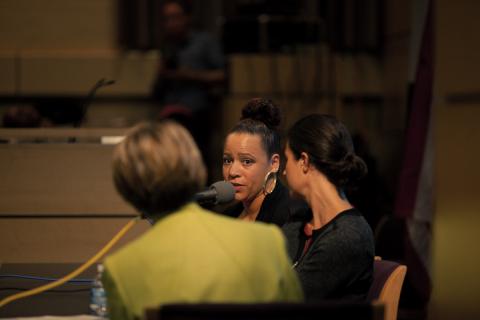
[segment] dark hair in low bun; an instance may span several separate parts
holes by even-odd
[[[301,119],[295,123],[288,133],[288,144],[294,156],[298,159],[303,151],[309,156],[312,164],[327,177],[332,184],[341,189],[351,187],[365,176],[367,172],[367,167],[364,161],[355,154],[352,139],[346,127],[334,117],[329,115],[312,114]]]
[[[280,137],[277,129],[281,121],[281,112],[277,105],[275,105],[271,99],[255,98],[247,102],[247,103],[242,110],[242,115],[240,120],[232,129],[229,133],[246,133],[254,135],[259,135],[261,138],[263,146],[268,156],[281,152]]]

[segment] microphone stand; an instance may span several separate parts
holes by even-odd
[[[107,80],[104,78],[102,78],[93,86],[86,97],[86,98],[82,106],[80,113],[81,113],[78,119],[74,124],[74,128],[79,128],[80,126],[83,122],[85,118],[85,116],[89,107],[93,101],[96,94],[97,90],[103,87],[114,84],[116,80]],[[76,142],[76,138],[71,136],[68,140],[69,143],[73,143]]]
[[[103,87],[114,84],[116,80],[107,80],[104,78],[102,78],[92,87],[87,96],[81,110],[81,115],[78,120],[74,123],[74,127],[76,128],[80,127],[85,118],[85,116],[89,107],[93,101],[96,94],[97,90]]]

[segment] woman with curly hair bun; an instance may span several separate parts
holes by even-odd
[[[281,120],[280,110],[270,99],[256,98],[249,101],[242,110],[242,116],[239,122],[232,128],[227,137],[224,145],[223,162],[223,175],[225,180],[231,182],[235,189],[235,199],[239,202],[228,209],[224,213],[230,216],[249,221],[260,221],[282,226],[294,212],[306,207],[303,201],[295,201],[290,198],[288,189],[284,187],[278,179],[281,157],[280,135],[277,130]]]

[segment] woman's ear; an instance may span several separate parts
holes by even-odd
[[[272,155],[271,160],[271,170],[275,172],[278,172],[280,165],[280,155],[276,153]]]
[[[299,159],[303,172],[305,173],[309,170],[310,164],[310,160],[308,154],[304,152],[303,151],[300,155]]]

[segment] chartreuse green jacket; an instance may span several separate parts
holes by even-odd
[[[109,315],[110,319],[127,319],[142,318],[146,308],[170,303],[223,302],[248,303],[289,301],[294,302],[302,301],[303,293],[286,252],[285,243],[282,233],[276,226],[259,223],[252,223],[226,217],[204,210],[196,204],[189,203],[177,211],[162,218],[147,232],[139,238],[117,252],[106,258],[103,280],[107,293]]]

